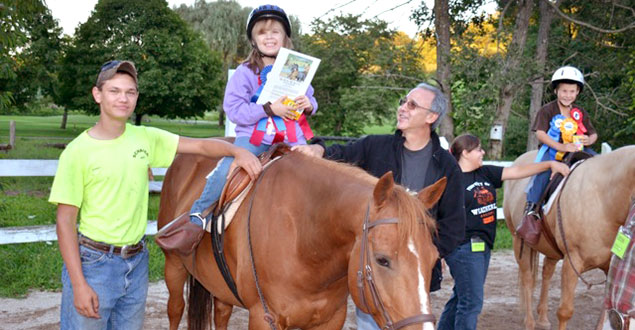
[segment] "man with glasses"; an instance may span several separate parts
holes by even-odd
[[[138,97],[137,72],[133,63],[126,61],[111,61],[102,66],[91,94],[101,110],[98,122],[74,139],[61,154],[49,201],[57,205],[57,232],[60,250],[63,259],[62,282],[61,329],[142,329],[148,285],[148,253],[144,238],[147,222],[148,194],[148,167],[169,167],[176,153],[195,153],[210,157],[234,156],[236,166],[243,167],[253,179],[261,169],[260,162],[248,151],[221,140],[185,138],[156,128],[132,125],[127,122],[135,109]],[[76,228],[78,216],[81,220]]]
[[[380,177],[391,170],[395,180],[413,192],[417,192],[443,177],[448,178],[446,189],[438,203],[429,212],[437,220],[438,236],[433,239],[442,258],[452,252],[464,238],[465,222],[463,195],[460,179],[460,169],[452,155],[441,147],[439,138],[435,130],[447,111],[448,102],[441,90],[426,83],[422,83],[413,89],[401,100],[397,113],[397,129],[394,135],[369,135],[347,145],[335,144],[327,148],[323,143],[296,147],[292,149],[314,156],[355,164],[376,177]],[[370,315],[362,312],[358,308],[357,315],[358,330],[379,329]],[[433,271],[430,291],[437,291],[440,287],[441,277],[441,265],[438,261]]]

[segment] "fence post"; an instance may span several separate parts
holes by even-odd
[[[15,149],[15,138],[17,137],[15,135],[16,127],[14,119],[9,122],[9,146],[11,149]]]

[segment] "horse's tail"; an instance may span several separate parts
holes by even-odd
[[[213,298],[209,291],[203,287],[203,285],[192,276],[190,275],[188,279],[188,329],[195,330],[201,330],[212,329],[211,318],[213,303]]]
[[[521,258],[529,258],[529,271],[531,275],[531,280],[529,281],[530,289],[530,293],[532,296],[535,289],[536,279],[538,274],[539,264],[539,253],[535,250],[522,242],[523,246],[521,249]],[[524,289],[522,285],[520,286],[522,273],[519,270],[518,275],[518,282],[519,296],[521,309],[524,310],[528,306],[525,306],[526,299]]]

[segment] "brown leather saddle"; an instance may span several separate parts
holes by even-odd
[[[559,185],[564,178],[561,174],[557,173],[549,182],[539,201],[537,208],[540,215],[540,221],[545,221],[545,215],[541,206],[548,202],[550,197],[555,193]],[[539,226],[541,234],[543,234],[547,242],[556,254],[563,258],[564,256],[561,250],[559,249],[554,236],[549,226],[546,223]],[[570,168],[579,161],[592,157],[592,155],[586,152],[578,151],[579,152],[569,153],[564,157],[563,162]]]
[[[226,183],[221,194],[219,201],[208,208],[207,213],[211,208],[214,212],[211,218],[211,230],[210,230],[213,255],[219,269],[228,287],[240,303],[245,306],[238,293],[236,284],[230,271],[224,253],[224,230],[226,221],[225,212],[232,201],[243,192],[250,183],[251,179],[243,168],[235,168]],[[260,155],[259,159],[263,167],[274,160],[278,157],[290,152],[290,147],[286,144],[282,143],[278,143],[271,146],[269,150]]]
[[[251,179],[245,170],[239,167],[238,167],[233,170],[224,187],[218,202],[210,207],[217,216],[221,214],[226,208],[228,203],[232,201],[243,192],[243,190],[250,184]],[[258,157],[263,167],[278,157],[290,152],[290,146],[284,143],[276,143]]]

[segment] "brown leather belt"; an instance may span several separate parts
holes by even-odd
[[[78,239],[79,245],[84,245],[93,249],[108,253],[113,252],[111,253],[119,255],[125,259],[131,257],[139,253],[143,250],[145,243],[143,238],[139,243],[132,245],[125,245],[120,247],[92,240],[83,235],[79,235]]]

